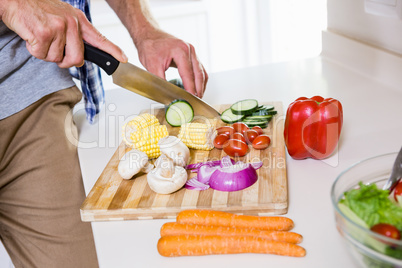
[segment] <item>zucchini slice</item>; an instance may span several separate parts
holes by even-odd
[[[173,101],[167,106],[165,116],[167,123],[174,127],[177,127],[182,125],[183,124],[188,123],[192,121],[194,117],[194,111],[190,103],[185,100],[181,99],[178,99]]]
[[[228,124],[232,124],[236,122],[240,121],[246,116],[242,115],[237,115],[232,112],[231,108],[229,108],[222,112],[221,116],[221,120],[226,123]]]
[[[233,104],[230,108],[231,109],[233,114],[238,115],[248,115],[254,112],[258,107],[258,101],[254,99],[245,99],[247,100],[242,100],[237,102]]]

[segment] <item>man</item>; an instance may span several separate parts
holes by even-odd
[[[119,47],[110,42],[95,29],[81,10],[59,0],[0,0],[0,208],[0,238],[16,267],[97,267],[98,263],[90,224],[81,222],[78,209],[85,197],[76,147],[69,142],[64,133],[76,133],[76,125],[65,125],[65,118],[71,115],[71,109],[83,96],[75,86],[67,68],[78,67],[75,71],[81,80],[89,121],[93,119],[103,101],[102,96],[103,91],[98,88],[101,84],[96,80],[98,69],[83,59],[83,41],[108,52],[121,62],[126,62],[127,58]],[[163,78],[166,70],[171,66],[177,67],[185,88],[189,92],[202,97],[208,77],[192,46],[160,30],[151,16],[146,2],[142,0],[107,0],[128,30],[137,48],[141,63],[151,72]],[[85,0],[65,0],[87,12],[88,6]]]

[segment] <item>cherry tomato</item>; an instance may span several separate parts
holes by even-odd
[[[222,149],[224,144],[228,139],[229,141],[229,136],[226,134],[220,134],[216,136],[214,140],[214,147],[218,149]]]
[[[219,135],[221,134],[225,134],[229,136],[229,137],[233,137],[231,136],[236,132],[232,126],[223,126],[216,129],[217,130],[217,134]]]
[[[246,155],[247,151],[248,151],[248,147],[246,143],[240,140],[232,139],[228,139],[230,140],[226,141],[223,147],[224,152],[228,155],[233,157],[237,156],[241,156],[239,157]]]
[[[389,224],[384,223],[380,223],[375,225],[370,228],[371,230],[372,231],[377,233],[388,237],[391,238],[399,240],[401,237],[401,235],[398,229],[394,226]]]
[[[398,202],[397,196],[401,196],[398,198],[402,198],[402,180],[401,178],[395,187],[394,190],[394,197],[397,202]]]
[[[235,132],[239,132],[243,134],[244,136],[244,132],[250,128],[244,123],[242,122],[237,122],[232,125],[233,129],[234,127]]]
[[[245,136],[245,140],[246,140],[248,144],[251,144],[257,136],[259,136],[258,132],[256,130],[250,129],[246,131],[244,135]]]
[[[232,139],[235,139],[240,140],[246,143],[246,140],[242,133],[238,132],[235,132],[232,137]]]
[[[256,126],[252,127],[252,129],[253,130],[257,131],[258,135],[262,135],[263,133],[263,129],[259,126]]]
[[[260,135],[256,137],[252,143],[253,148],[256,149],[262,150],[267,148],[270,144],[271,140],[270,139],[267,135]]]

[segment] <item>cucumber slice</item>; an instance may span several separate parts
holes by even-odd
[[[230,108],[231,109],[233,114],[238,115],[248,115],[255,111],[258,107],[258,101],[254,99],[248,99],[240,101],[239,101],[233,104]]]
[[[237,115],[232,112],[231,108],[229,108],[222,112],[221,116],[221,120],[226,123],[231,124],[232,124],[241,120],[246,116],[242,115]]]
[[[250,128],[254,127],[255,126],[259,126],[264,129],[265,128],[268,126],[268,122],[256,121],[246,121],[248,122],[242,121],[243,122]]]
[[[266,128],[271,120],[272,119],[272,115],[265,115],[263,116],[247,116],[241,121],[244,123],[250,127],[250,128],[254,126],[259,126],[262,128]]]
[[[181,79],[179,78],[174,78],[176,79],[172,79],[167,82],[169,82],[183,89],[184,89],[184,87]]]
[[[188,123],[192,121],[194,117],[194,111],[190,103],[185,100],[180,99],[172,101],[168,106],[167,105],[165,116],[166,120],[171,126],[176,127],[180,126],[183,124]]]
[[[256,111],[251,114],[252,116],[267,115],[276,115],[277,113],[277,111],[275,110],[258,110]]]
[[[246,124],[258,125],[261,124],[268,124],[269,122],[270,121],[265,121],[261,120],[257,121],[258,120],[243,120],[242,122]]]
[[[275,107],[272,105],[262,105],[258,107],[257,110],[257,111],[261,110],[265,110],[269,111],[270,110],[274,110]]]
[[[246,121],[248,122],[241,121],[244,123],[250,128],[252,128],[254,126],[260,126],[262,128],[266,128],[268,126],[269,122],[265,122],[259,121],[260,122],[254,121]]]
[[[273,116],[271,115],[251,115],[253,116],[248,116],[245,118],[243,119],[246,120],[264,120],[268,121],[272,119]]]

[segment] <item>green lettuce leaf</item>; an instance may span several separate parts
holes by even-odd
[[[401,231],[402,231],[402,208],[394,203],[388,198],[389,194],[389,191],[380,189],[374,184],[370,184],[366,185],[361,182],[359,183],[360,189],[353,189],[344,193],[344,198],[340,202],[348,207],[370,227],[379,223],[387,223],[393,225]]]

